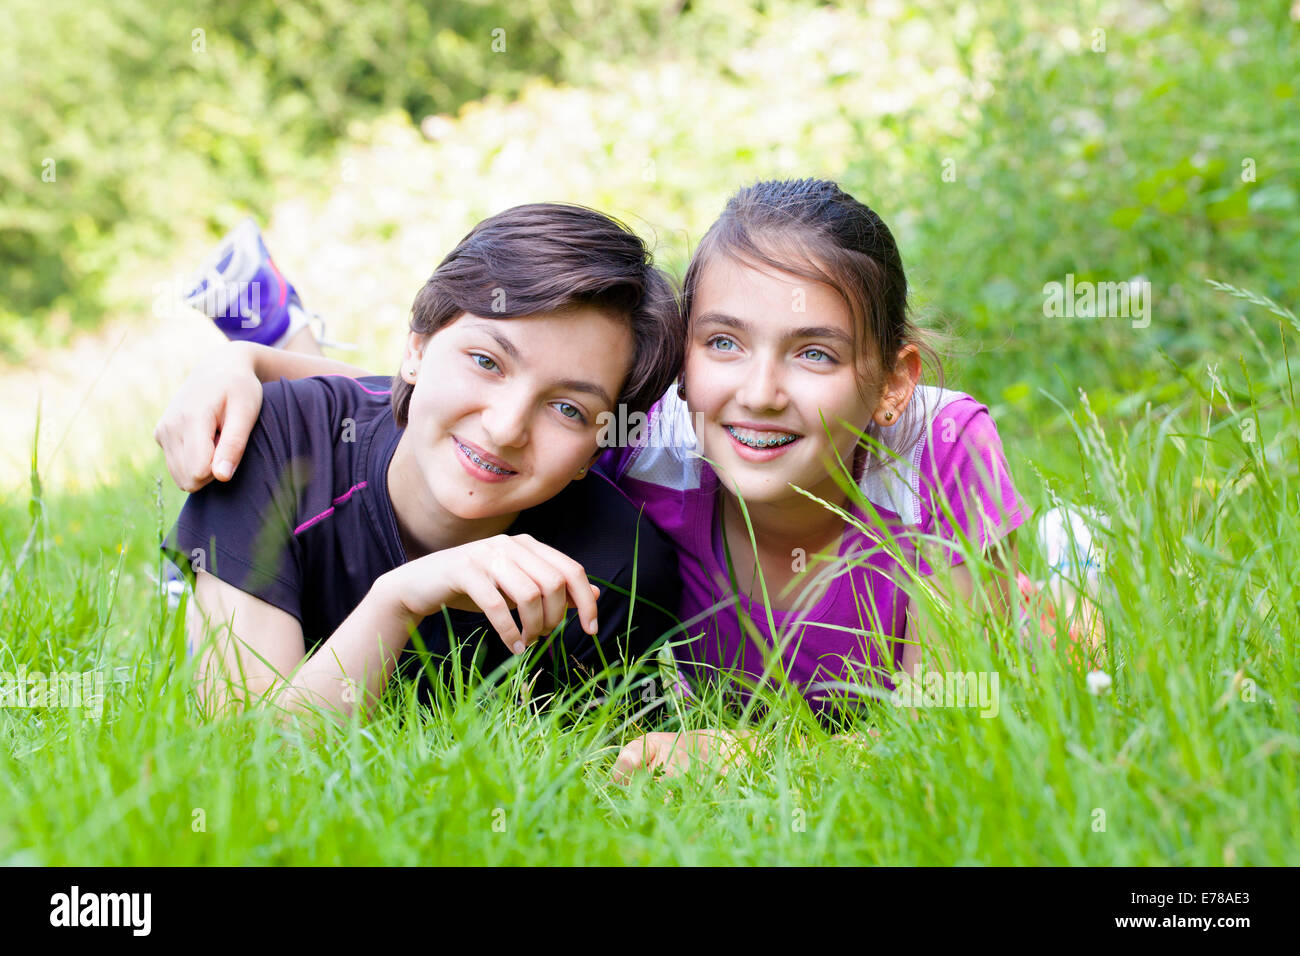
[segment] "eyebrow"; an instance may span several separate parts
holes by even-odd
[[[471,328],[484,332],[494,339],[506,354],[513,360],[517,362],[522,362],[522,357],[517,347],[505,336],[493,326],[485,322],[470,323]]]
[[[556,383],[557,387],[564,390],[577,391],[590,394],[600,399],[608,406],[613,406],[613,401],[606,390],[598,384],[578,379],[566,379]],[[517,363],[524,364],[521,353],[515,345],[497,329],[485,322],[471,323],[471,327],[484,332],[494,339],[508,356]]]
[[[580,380],[566,379],[556,384],[559,388],[567,390],[578,391],[590,394],[598,398],[612,408],[613,402],[605,389],[597,384]]]
[[[837,340],[851,348],[853,344],[852,338],[841,330],[826,326],[810,326],[789,330],[784,337],[789,340],[816,338]],[[721,312],[707,312],[696,321],[700,324],[713,323],[736,329],[741,332],[752,333],[753,325],[741,319]]]

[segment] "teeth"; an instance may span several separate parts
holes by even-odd
[[[477,465],[492,473],[502,475],[513,473],[494,465],[484,460],[464,445],[457,442],[458,446],[467,457]]]
[[[740,434],[736,429],[730,426],[724,426],[735,439],[749,447],[756,448],[767,448],[787,445],[796,440],[800,436],[785,434],[771,438],[755,438]]]

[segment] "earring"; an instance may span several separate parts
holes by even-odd
[[[892,422],[894,415],[894,411],[887,411],[884,417],[886,422]]]
[[[585,477],[588,468],[584,467],[579,470],[576,476],[575,480],[579,480]]]
[[[679,381],[676,389],[678,398],[682,400],[686,400],[686,393],[685,389],[684,382]]]

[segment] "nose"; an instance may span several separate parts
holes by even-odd
[[[784,390],[779,360],[777,357],[759,355],[752,361],[746,364],[741,385],[736,394],[737,400],[742,407],[757,411],[780,411],[787,405],[788,399]]]
[[[503,391],[492,396],[492,400],[481,411],[481,423],[487,439],[497,449],[524,447],[528,441],[533,403],[528,397],[518,392]]]

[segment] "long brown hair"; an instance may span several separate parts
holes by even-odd
[[[813,179],[758,182],[735,193],[695,250],[685,276],[682,309],[689,322],[702,271],[715,257],[726,256],[761,267],[765,266],[826,285],[839,294],[851,313],[860,389],[865,400],[874,398],[866,390],[880,380],[869,371],[877,363],[884,374],[893,371],[900,349],[912,343],[934,369],[937,381],[943,382],[942,364],[928,334],[914,323],[908,300],[908,286],[901,257],[891,231],[875,212],[830,181]],[[913,414],[911,422],[923,428],[925,423]],[[865,430],[879,440],[871,424]],[[868,466],[881,463],[869,459]]]

